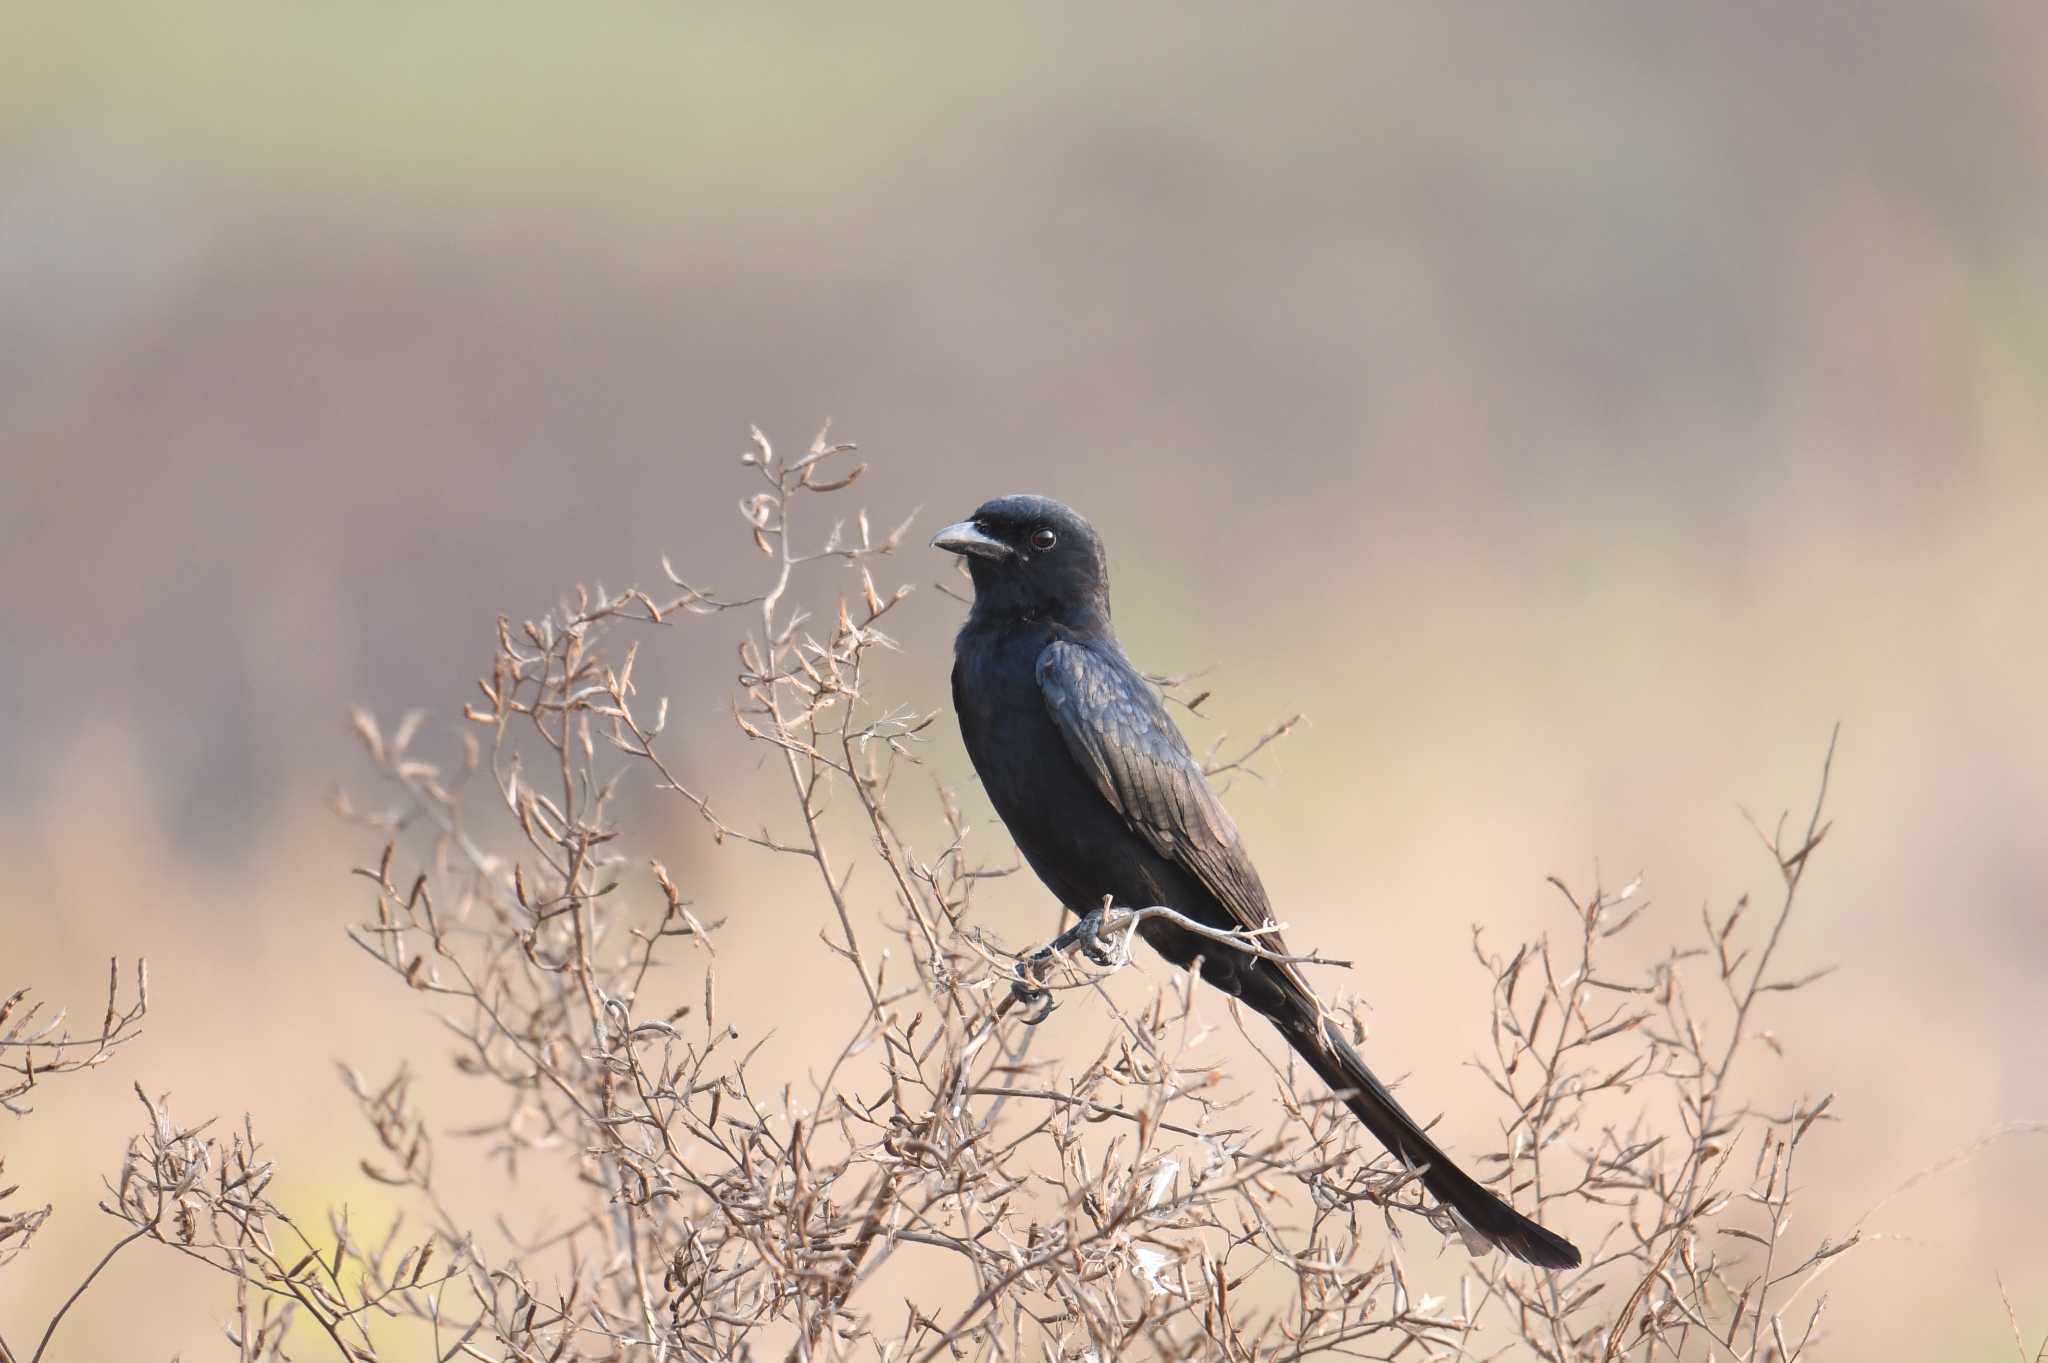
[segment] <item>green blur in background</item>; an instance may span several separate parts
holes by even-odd
[[[253,1113],[289,1204],[375,1207],[331,1060],[444,1074],[431,1024],[341,940],[360,899],[346,868],[376,854],[324,810],[331,790],[360,782],[345,707],[458,714],[502,613],[536,615],[576,580],[653,580],[664,552],[694,579],[744,586],[758,570],[732,522],[749,422],[794,445],[826,417],[874,463],[861,492],[884,523],[919,509],[926,533],[996,492],[1046,491],[1079,505],[1109,538],[1125,644],[1159,671],[1208,667],[1217,718],[1239,734],[1300,708],[1313,727],[1229,798],[1298,939],[1353,957],[1389,1056],[1451,1114],[1480,1110],[1485,979],[1469,961],[1471,924],[1505,936],[1554,921],[1544,875],[1647,877],[1674,934],[1771,877],[1745,820],[1808,800],[1831,725],[1844,723],[1831,836],[1788,950],[1839,973],[1787,1004],[1766,1096],[1839,1095],[1802,1201],[1803,1231],[1839,1233],[1911,1175],[2003,1120],[2048,1117],[2048,629],[2048,10],[2039,5],[722,7],[674,4],[11,3],[0,19],[0,761],[0,983],[93,1013],[108,956],[149,955],[157,987],[148,1033],[108,1068],[39,1092],[35,1117],[0,1127],[7,1177],[59,1209],[31,1252],[0,1278],[0,1320],[40,1322],[112,1238],[93,1204],[137,1115],[129,1083],[172,1092],[182,1115]],[[2048,1328],[2048,1145],[2015,1140],[1888,1203],[1829,1279],[1833,1358],[1989,1357],[2010,1348],[1997,1274],[2032,1338]],[[66,1325],[57,1359],[212,1357],[223,1284],[138,1250]],[[714,773],[729,744],[730,645],[683,639],[660,661],[685,757]],[[948,565],[909,551],[895,699],[941,707],[955,604],[929,588]],[[812,942],[816,924],[737,914],[721,948],[728,1008],[758,1036],[790,993],[786,955],[746,990],[749,943]],[[673,816],[645,836],[704,904],[755,901],[767,872]],[[1018,941],[1051,921],[1042,896],[1018,882],[991,899]],[[925,757],[963,783],[968,769],[948,720]],[[763,1057],[800,1074],[817,1057],[779,1036]],[[986,859],[1009,850],[982,810]]]

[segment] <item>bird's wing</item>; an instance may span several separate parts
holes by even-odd
[[[1038,685],[1068,749],[1106,799],[1150,846],[1197,877],[1239,924],[1257,929],[1274,922],[1267,897],[1235,826],[1157,695],[1129,665],[1070,640],[1056,640],[1041,653],[1037,666]]]

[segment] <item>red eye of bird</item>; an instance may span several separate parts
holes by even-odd
[[[1051,550],[1057,544],[1057,535],[1051,528],[1040,528],[1032,534],[1030,542],[1033,548],[1042,552]]]

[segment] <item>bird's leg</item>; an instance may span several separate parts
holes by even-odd
[[[1036,1006],[1038,1011],[1024,1020],[1034,1025],[1049,1015],[1054,1003],[1050,992],[1038,986],[1047,966],[1057,955],[1076,949],[1090,962],[1102,968],[1113,968],[1121,963],[1118,952],[1102,935],[1107,915],[1112,910],[1112,897],[1106,895],[1101,904],[1081,916],[1074,925],[1018,963],[1013,991],[1021,1002]]]

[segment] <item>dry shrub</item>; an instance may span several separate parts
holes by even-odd
[[[790,458],[757,434],[742,460],[757,485],[740,510],[767,572],[754,596],[717,596],[668,573],[662,593],[583,591],[550,615],[501,627],[456,762],[416,757],[419,718],[356,724],[386,794],[347,810],[383,843],[364,876],[368,913],[349,939],[457,1037],[456,1069],[490,1094],[491,1117],[448,1142],[416,1104],[451,1087],[409,1065],[382,1082],[344,1075],[370,1131],[364,1174],[409,1198],[411,1214],[368,1234],[337,1212],[303,1223],[268,1199],[272,1166],[249,1127],[183,1126],[154,1098],[102,1205],[126,1230],[226,1274],[233,1291],[224,1331],[240,1358],[559,1360],[1305,1358],[1794,1359],[1821,1337],[1815,1275],[1854,1240],[1788,1241],[1795,1163],[1828,1114],[1827,1096],[1766,1112],[1742,1096],[1773,998],[1818,977],[1787,972],[1777,948],[1822,838],[1826,771],[1809,817],[1762,837],[1778,880],[1768,909],[1747,903],[1674,929],[1635,892],[1557,888],[1557,932],[1506,948],[1475,932],[1475,954],[1494,982],[1483,1064],[1497,1092],[1501,1145],[1477,1169],[1589,1251],[1583,1269],[1553,1275],[1492,1254],[1466,1263],[1453,1296],[1430,1296],[1413,1283],[1407,1255],[1443,1245],[1418,1185],[1326,1093],[1278,1068],[1279,1108],[1240,1104],[1266,1082],[1228,1079],[1211,1040],[1233,1009],[1182,974],[1140,964],[1147,991],[1102,986],[1129,963],[1130,913],[1112,920],[1111,965],[1000,940],[976,916],[975,889],[1008,842],[969,831],[948,790],[916,759],[919,735],[940,718],[891,706],[869,675],[910,590],[874,578],[905,533],[819,515],[862,471],[824,437]],[[815,876],[815,901],[776,912],[813,929],[859,983],[857,1007],[808,1022],[841,1042],[822,1076],[768,1074],[717,1011],[718,913],[697,907],[621,817],[632,781],[683,803],[734,856],[795,858]],[[740,828],[663,740],[667,702],[644,696],[635,652],[650,632],[677,628],[739,655],[733,719],[786,792],[782,811]],[[142,1018],[139,999],[80,1042],[18,1010],[0,1042],[10,1111],[37,1081],[102,1060]],[[552,1196],[555,1229],[538,1241],[460,1216],[444,1192],[446,1162],[490,1162]],[[931,782],[938,814],[911,821],[891,794],[906,782]],[[19,1250],[41,1213],[0,1216],[0,1256]],[[847,885],[857,866],[889,889],[856,908]],[[1211,762],[1235,770],[1286,725]],[[0,1358],[39,1363],[61,1309],[34,1350]]]
[[[111,1059],[116,1049],[137,1037],[147,1009],[148,983],[146,965],[136,962],[131,997],[124,1005],[119,960],[109,962],[106,1008],[96,1033],[74,1037],[63,1009],[46,1017],[42,1003],[31,998],[31,990],[23,986],[0,1002],[0,1109],[19,1119],[31,1114],[27,1099],[34,1087],[57,1076],[97,1067]],[[21,1189],[6,1182],[5,1157],[0,1155],[0,1268],[19,1256],[51,1213],[51,1206],[11,1209],[6,1205]]]

